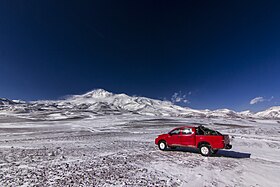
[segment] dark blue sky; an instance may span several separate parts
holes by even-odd
[[[185,95],[189,103],[177,103],[186,106],[201,109],[228,108],[238,110],[252,109],[256,111],[272,105],[279,105],[280,77],[280,1],[197,1],[154,1],[150,0],[132,1],[70,1],[2,0],[0,6],[0,97],[28,100],[43,99],[55,99],[70,94],[80,94],[98,87],[117,93],[124,92],[130,95],[137,95],[161,99],[170,99],[175,92],[181,91],[181,96]],[[263,97],[262,102],[250,105],[249,101],[256,97]]]

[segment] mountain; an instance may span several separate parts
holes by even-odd
[[[207,117],[216,118],[220,117],[227,118],[235,118],[240,117],[238,113],[234,111],[227,109],[217,109],[219,110],[209,111],[207,113]]]
[[[26,103],[24,101],[16,100],[11,100],[4,98],[0,98],[0,106],[7,105],[21,104]]]
[[[273,107],[267,110],[254,114],[249,111],[237,112],[228,109],[208,110],[197,110],[178,106],[168,101],[164,101],[143,97],[129,96],[125,94],[114,94],[102,89],[97,89],[81,95],[74,95],[62,100],[53,100],[27,102],[14,100],[10,100],[2,98],[0,100],[0,113],[6,113],[15,114],[33,119],[56,119],[83,118],[92,117],[100,115],[120,115],[128,113],[143,115],[156,116],[185,117],[227,118],[271,118],[276,119],[280,118],[280,107]]]
[[[129,113],[133,113],[145,115],[160,116],[182,116],[189,115],[189,113],[200,116],[202,112],[177,106],[168,101],[163,101],[141,97],[132,97],[125,94],[114,94],[101,89],[97,89],[87,93],[83,95],[76,95],[71,97],[64,101],[59,102],[63,105],[66,103],[70,103],[75,106],[79,106],[83,105],[85,109],[98,112],[107,111],[119,111],[123,113],[127,112]]]
[[[249,118],[258,117],[256,115],[249,110],[245,110],[247,111],[238,112],[238,115],[245,118]]]
[[[266,110],[256,113],[255,115],[261,118],[265,118],[269,119],[274,118],[280,119],[280,106],[275,106],[273,107],[272,107]]]

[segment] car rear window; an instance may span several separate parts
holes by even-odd
[[[182,130],[182,134],[192,134],[192,129],[190,128],[185,128]]]

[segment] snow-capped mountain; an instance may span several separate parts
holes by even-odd
[[[229,118],[233,118],[240,117],[238,113],[234,111],[227,109],[217,109],[219,110],[209,111],[205,114],[207,114],[207,117],[220,117]]]
[[[0,106],[3,105],[9,105],[20,104],[24,104],[25,102],[24,101],[16,100],[11,100],[4,98],[0,98]]]
[[[254,118],[252,117],[257,116],[249,110],[245,110],[247,111],[238,112],[238,115],[242,117],[246,118],[250,117],[248,118]]]
[[[199,111],[194,110],[181,107],[174,105],[170,102],[166,101],[162,101],[143,97],[132,97],[125,94],[114,94],[101,89],[97,89],[87,93],[83,95],[76,95],[71,97],[64,101],[60,101],[60,104],[65,105],[65,103],[70,103],[74,106],[81,106],[83,105],[85,109],[93,111],[99,111],[103,109],[115,111],[136,113],[138,114],[158,116],[176,116],[189,115],[190,111],[194,115],[201,115]]]
[[[0,99],[0,114],[3,113],[26,114],[30,117],[35,118],[51,118],[60,119],[69,118],[92,117],[98,115],[119,115],[129,113],[142,115],[159,116],[201,117],[212,118],[280,118],[280,107],[273,107],[267,110],[254,114],[249,111],[237,112],[228,109],[208,110],[197,110],[178,106],[168,101],[164,101],[143,97],[129,96],[125,94],[115,94],[101,89],[97,89],[81,95],[74,95],[62,100],[54,100],[26,102],[22,101],[4,99]]]
[[[261,118],[265,118],[269,119],[274,118],[280,119],[280,106],[275,106],[270,108],[269,108],[266,110],[256,113],[255,115]]]

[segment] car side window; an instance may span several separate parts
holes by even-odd
[[[196,128],[196,134],[199,135],[203,135],[204,133],[200,128]]]
[[[182,134],[183,134],[187,135],[192,134],[192,129],[190,128],[186,128],[182,130]]]
[[[171,130],[170,135],[179,135],[180,133],[180,129],[176,129],[172,131]]]

